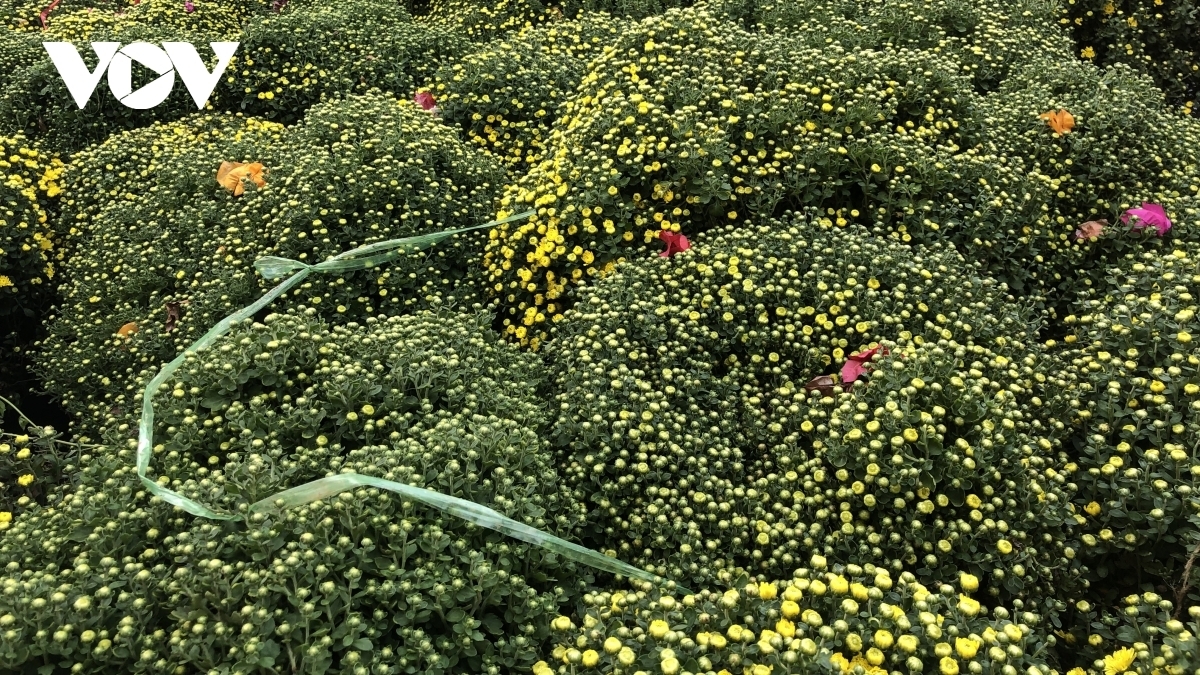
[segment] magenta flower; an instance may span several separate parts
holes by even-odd
[[[665,242],[667,246],[665,250],[660,253],[660,257],[669,257],[677,253],[683,252],[690,249],[690,243],[686,236],[681,233],[663,230],[659,234],[659,239]]]
[[[195,10],[195,6],[190,0],[186,0],[184,4],[184,8],[186,13],[193,13]]]
[[[1132,215],[1134,229],[1140,230],[1150,227],[1154,227],[1160,237],[1165,235],[1173,226],[1162,205],[1143,202],[1140,208],[1129,209],[1121,217],[1121,222],[1128,224]]]

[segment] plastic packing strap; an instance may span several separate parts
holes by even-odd
[[[250,305],[224,318],[164,367],[144,388],[136,460],[138,478],[151,494],[193,515],[214,520],[245,520],[248,515],[274,513],[284,509],[303,505],[360,487],[377,488],[390,491],[476,524],[548,550],[580,563],[608,572],[661,584],[665,579],[633,566],[524,524],[477,503],[422,488],[363,474],[342,474],[319,479],[278,493],[250,505],[246,515],[221,513],[172,490],[147,477],[153,444],[154,409],[153,396],[184,362],[187,354],[209,347],[229,331],[234,324],[249,318],[312,274],[373,268],[397,258],[405,253],[430,247],[454,235],[527,218],[536,212],[531,210],[481,225],[380,242],[353,249],[316,264],[270,256],[258,259],[253,265],[265,279],[272,280],[291,274],[288,278]],[[691,592],[677,584],[677,590],[686,594]]]

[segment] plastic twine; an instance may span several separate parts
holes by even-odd
[[[397,258],[405,252],[427,248],[459,233],[488,228],[534,215],[535,211],[531,210],[481,225],[386,241],[355,248],[317,264],[270,256],[258,259],[253,266],[268,280],[291,276],[250,305],[224,318],[164,367],[144,388],[136,458],[138,478],[151,494],[195,516],[226,521],[246,520],[250,515],[275,513],[285,509],[307,504],[360,487],[372,487],[390,491],[475,524],[501,533],[603,571],[657,583],[666,582],[663,578],[507,517],[481,504],[418,487],[362,474],[341,474],[312,481],[283,491],[251,504],[245,514],[221,513],[158,483],[146,476],[152,454],[155,413],[153,396],[184,362],[186,355],[207,347],[227,333],[234,324],[252,316],[312,274],[373,268]]]

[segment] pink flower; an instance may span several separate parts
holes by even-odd
[[[660,257],[668,257],[680,252],[686,251],[690,249],[690,243],[686,236],[681,233],[663,230],[659,234],[659,239],[665,242],[668,247],[660,253]]]
[[[415,94],[414,101],[424,110],[428,112],[436,110],[436,102],[432,94],[426,91],[420,91]]]
[[[1080,225],[1075,232],[1075,237],[1077,241],[1092,240],[1098,238],[1109,224],[1106,219],[1098,219],[1100,220],[1088,221]]]
[[[841,370],[840,377],[841,381],[845,384],[853,382],[865,372],[869,370],[868,365],[873,357],[877,354],[888,355],[890,350],[883,346],[879,346],[859,353],[852,354],[848,357]]]
[[[1131,215],[1134,219],[1133,224],[1134,229],[1140,230],[1150,227],[1154,227],[1160,237],[1165,235],[1172,227],[1172,223],[1167,216],[1163,207],[1157,204],[1143,202],[1140,208],[1129,209],[1121,217],[1122,223],[1129,223]]]
[[[190,0],[186,0],[184,4],[184,8],[186,13],[193,13],[195,10],[195,6]]]

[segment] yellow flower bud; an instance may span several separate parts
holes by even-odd
[[[960,585],[963,590],[969,593],[977,590],[979,586],[979,581],[977,577],[971,574],[963,573],[960,576]]]
[[[889,649],[894,643],[894,637],[889,631],[880,629],[876,631],[873,637],[873,644],[881,649]]]
[[[830,578],[829,587],[832,592],[838,595],[845,595],[849,590],[849,583],[845,578],[840,575],[836,575]]]
[[[974,617],[980,612],[980,603],[968,596],[960,594],[959,597],[958,609],[964,614],[969,617]]]
[[[964,638],[960,637],[955,639],[955,650],[961,658],[968,659],[974,658],[981,644],[973,638]]]

